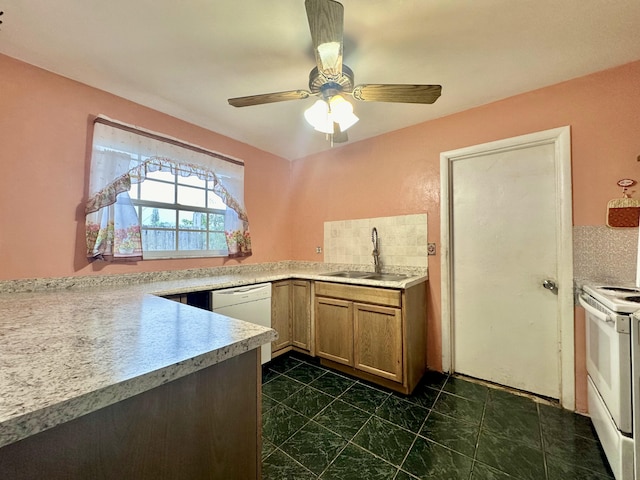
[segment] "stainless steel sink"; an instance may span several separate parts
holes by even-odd
[[[339,271],[337,272],[324,273],[321,275],[326,276],[346,278],[363,278],[373,274],[371,272],[351,271]]]
[[[408,278],[408,276],[403,274],[381,273],[366,272],[356,271],[340,271],[336,272],[324,273],[321,275],[326,276],[344,278],[367,279],[371,280],[390,281],[397,281],[402,280]]]
[[[403,274],[380,273],[374,273],[376,274],[371,274],[361,278],[373,280],[390,281],[397,281],[402,280],[408,278],[408,276]]]

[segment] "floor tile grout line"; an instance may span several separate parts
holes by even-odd
[[[425,422],[431,417],[434,410],[433,408],[441,397],[443,392],[456,397],[471,401],[477,401],[477,399],[469,398],[469,395],[461,395],[446,390],[445,387],[452,376],[447,374],[444,382],[438,387],[433,387],[439,383],[439,381],[433,384],[425,384],[425,386],[437,392],[427,414],[426,418],[423,420],[417,433],[393,422],[383,417],[377,415],[378,409],[392,397],[407,401],[412,404],[425,408],[424,405],[394,394],[372,386],[367,383],[340,374],[326,369],[319,376],[314,378],[307,383],[286,375],[286,373],[300,365],[305,364],[314,368],[322,368],[301,360],[295,359],[296,365],[283,372],[273,372],[277,375],[269,381],[271,381],[282,375],[291,380],[302,384],[302,387],[286,397],[282,402],[269,397],[274,402],[274,406],[287,400],[295,395],[299,395],[301,390],[306,386],[310,387],[315,391],[331,397],[331,401],[314,415],[310,417],[292,408],[285,405],[288,409],[302,415],[307,421],[290,436],[278,445],[273,445],[274,449],[265,459],[269,458],[274,451],[278,450],[284,453],[289,457],[294,458],[282,450],[281,446],[302,429],[308,426],[320,413],[334,404],[336,400],[341,400],[351,407],[366,413],[368,417],[351,438],[347,440],[345,446],[336,454],[327,467],[321,472],[319,476],[323,475],[329,467],[334,464],[337,458],[341,455],[345,448],[350,444],[365,451],[396,469],[393,478],[397,477],[402,470],[402,466],[406,461],[409,454],[416,444],[418,437],[425,438],[429,441],[453,452],[460,453],[453,449],[420,435],[420,433],[425,427]],[[398,465],[383,458],[364,447],[354,442],[354,439],[371,420],[374,416],[379,419],[405,431],[410,432],[413,436],[413,440],[409,448],[403,458]],[[373,389],[386,394],[385,398],[374,409],[364,408],[349,401],[345,398],[346,392],[353,388],[356,384]],[[310,384],[328,374],[329,372],[351,382],[349,386],[336,395],[328,393]],[[472,466],[469,477],[473,476],[476,464],[486,464],[477,459],[478,451],[480,443],[480,436],[487,421],[487,410],[491,395],[487,395],[484,402],[472,460]],[[543,455],[543,465],[545,478],[549,479],[548,453],[546,450],[546,442],[543,435],[544,425],[543,427],[541,407],[539,403],[535,401],[536,405],[535,413],[538,421],[538,429],[540,437],[540,445]],[[584,435],[579,435],[575,434],[575,436],[598,443],[597,440]],[[465,421],[454,416],[441,413],[441,415],[462,421]],[[599,473],[589,468],[581,467],[595,473]],[[329,428],[321,424],[320,425],[335,433]],[[301,464],[295,458],[296,464]],[[569,465],[573,462],[563,462]],[[302,465],[306,470],[310,470]]]
[[[545,441],[544,439],[540,408],[538,403],[536,401],[536,410],[538,415],[538,419],[540,438],[540,445],[542,452],[544,472],[545,472],[545,478],[548,479],[549,477],[547,461],[546,454]]]
[[[375,413],[370,413],[369,417],[352,437],[347,441],[347,445],[338,453],[327,467],[319,476],[320,477],[339,456],[346,447],[350,444],[365,451],[375,457],[394,467],[396,470],[395,478],[401,469],[401,466],[409,452],[411,447],[409,449],[403,458],[403,460],[397,465],[377,454],[371,451],[365,447],[354,442],[354,440],[358,435],[371,420],[374,416],[375,417],[392,425],[400,428],[412,434],[417,438],[418,434],[376,415]],[[420,427],[425,424],[424,423],[424,420]],[[415,441],[415,437],[412,445]]]
[[[319,478],[326,472],[335,461],[350,444],[352,444],[352,440],[357,436],[364,427],[370,420],[373,415],[372,413],[370,416],[350,439],[347,439],[341,435],[339,435],[347,440],[345,446],[337,453],[329,464],[325,468],[318,477]],[[359,445],[353,444],[361,448]],[[332,432],[335,433],[337,432]]]
[[[309,387],[326,394],[332,396],[336,398],[340,398],[349,390],[355,385],[358,383],[356,382],[352,382],[354,383],[344,390],[337,396],[328,393],[315,387],[310,384],[306,385],[309,386]],[[358,407],[357,406],[345,401],[345,403],[348,403],[353,406],[360,409],[360,410],[364,410],[362,408]],[[313,380],[312,382],[309,383],[313,383]],[[342,377],[345,378],[347,377]]]
[[[286,378],[299,383],[303,384],[304,387],[308,386],[317,390],[319,390],[316,388],[311,386],[310,383],[311,383],[317,379],[322,377],[324,374],[320,376],[315,378],[309,382],[307,383],[298,379],[291,377],[285,374],[281,375],[285,377],[287,377]]]
[[[393,477],[397,476],[397,471],[401,469],[400,465],[396,465],[390,461],[370,450],[363,446],[358,444],[353,441],[355,438],[370,420],[370,418],[352,438],[352,439],[347,442],[350,444],[365,451],[366,452],[379,459],[390,465],[396,469],[396,473]]]
[[[368,414],[369,418],[363,423],[356,433],[347,440],[347,444],[341,449],[318,477],[319,479],[325,472],[335,461],[348,445],[351,444],[363,450],[384,461],[398,470],[400,469],[400,467],[379,456],[360,445],[353,442],[353,440],[362,430],[374,416],[392,425],[396,426],[396,424],[376,415],[375,413],[379,407],[387,401],[392,395],[391,393],[376,389],[365,384],[361,384],[364,386],[380,392],[386,394],[386,398],[371,412],[349,402],[342,398],[353,386],[360,382],[354,382],[354,384],[350,386],[333,399],[330,403],[316,414],[311,420],[312,421],[323,411],[336,401],[339,400],[350,406]],[[321,424],[319,424],[333,433],[339,435],[343,438],[340,434]],[[417,434],[401,426],[397,426],[415,435]]]
[[[277,446],[274,450],[267,458],[271,456],[276,450],[278,450],[283,454],[292,460],[301,467],[312,475],[314,479],[318,479],[320,475],[316,475],[315,473],[305,466],[294,457],[285,451],[278,447]]]
[[[415,444],[419,436],[419,433],[416,433],[414,437],[413,441],[410,446],[400,463],[399,467],[401,470]],[[421,431],[432,412],[432,410],[430,409],[419,430],[420,431]]]
[[[401,470],[408,456],[415,444],[420,434],[432,412],[434,411],[433,408],[430,408],[426,417],[423,421],[420,428],[418,429],[418,433],[416,433],[412,443],[406,453],[399,467]],[[444,386],[448,380],[450,375],[448,373],[445,380],[438,391],[435,399],[431,406],[433,407],[440,397],[443,390]]]
[[[297,429],[282,441],[277,444],[269,439],[267,438],[270,442],[274,444],[277,448],[279,448],[301,430],[309,424],[312,420],[293,409],[284,404],[282,404],[285,408],[290,410],[297,414],[301,415],[306,421],[301,427]]]
[[[380,416],[375,412],[372,415],[378,419],[385,422],[390,424],[393,426],[411,434],[417,435],[421,435],[419,433],[415,432],[408,428],[402,425],[398,425],[398,424],[392,421]],[[428,418],[432,411],[431,409],[427,409],[429,412],[426,417],[425,422],[427,417]],[[421,429],[424,424],[423,422],[419,430]]]
[[[469,480],[473,479],[473,471],[474,471],[477,459],[477,453],[480,441],[480,436],[482,431],[488,402],[489,402],[489,393],[487,392],[479,425],[476,440],[472,462],[472,466],[469,475]]]

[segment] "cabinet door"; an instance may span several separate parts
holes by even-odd
[[[302,280],[293,280],[291,283],[291,306],[292,328],[292,344],[296,347],[309,351],[311,347],[310,341],[311,339],[311,316],[310,311],[311,307],[310,300],[310,282]]]
[[[287,280],[272,283],[272,311],[271,322],[272,328],[278,332],[279,338],[272,343],[272,352],[275,352],[290,345],[291,341],[291,297],[290,293],[291,285],[291,281]]]
[[[354,356],[355,368],[382,377],[401,382],[403,369],[402,360],[402,318],[401,309],[354,303]]]
[[[315,320],[316,332],[315,339],[317,356],[353,367],[353,303],[348,301],[321,297],[315,297]]]

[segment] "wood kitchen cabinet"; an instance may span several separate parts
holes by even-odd
[[[271,325],[278,333],[278,339],[272,342],[272,355],[285,348],[291,346],[291,331],[292,327],[291,322],[290,306],[291,300],[291,280],[287,280],[272,283],[272,295],[271,299],[272,303],[271,321]]]
[[[345,365],[353,366],[353,302],[330,298],[316,297],[315,305],[317,322],[316,323],[316,355]]]
[[[426,282],[403,290],[386,289],[316,281],[314,302],[315,316],[315,352],[323,364],[406,394],[412,391],[426,370]]]
[[[292,349],[306,353],[311,353],[312,340],[311,331],[311,289],[310,282],[305,280],[285,280],[272,283],[272,328],[278,332],[279,339],[272,343],[272,353],[276,356]]]
[[[311,351],[312,338],[311,333],[311,285],[309,281],[303,280],[291,280],[291,309],[292,331],[292,346],[303,351],[307,352]]]
[[[399,382],[402,382],[402,311],[398,308],[394,308],[355,303],[353,311],[354,349],[354,368],[385,378]]]
[[[150,480],[261,479],[261,375],[259,351],[255,349],[184,376],[0,448],[0,478],[8,480],[85,480],[89,479],[118,480],[125,479]]]

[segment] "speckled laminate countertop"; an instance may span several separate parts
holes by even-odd
[[[151,275],[141,280],[141,275],[76,277],[0,283],[0,295],[0,447],[109,405],[255,348],[276,338],[274,330],[164,299],[159,296],[297,278],[392,288],[407,288],[427,280],[425,269],[402,281],[387,282],[326,277],[321,273],[336,270],[336,266],[317,264],[300,266],[293,261],[275,264],[230,268],[222,267],[196,273],[205,275],[191,278],[180,272]]]

